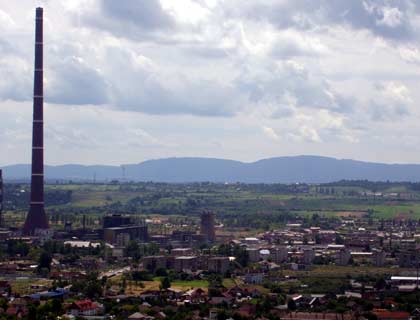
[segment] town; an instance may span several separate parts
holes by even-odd
[[[51,204],[70,201],[70,204],[52,205],[57,209],[49,215],[50,231],[27,236],[22,233],[18,212],[27,206],[22,197],[25,184],[5,183],[1,236],[0,284],[2,295],[1,306],[3,314],[9,318],[52,318],[58,317],[96,319],[288,319],[410,319],[419,316],[420,301],[418,297],[419,277],[418,245],[420,238],[420,221],[401,214],[387,218],[376,211],[386,202],[390,207],[415,206],[420,200],[416,185],[387,183],[375,184],[365,182],[365,188],[356,192],[350,181],[334,185],[277,185],[256,187],[251,185],[186,184],[182,185],[113,182],[109,184],[46,185],[46,197]],[[153,199],[152,194],[167,192],[166,198],[179,199],[176,190],[185,197],[203,192],[225,196],[233,189],[232,199],[240,199],[245,192],[248,197],[242,201],[254,208],[254,202],[247,188],[252,188],[256,199],[263,197],[282,198],[281,204],[269,202],[268,210],[275,211],[279,205],[287,210],[276,214],[283,217],[278,223],[264,212],[252,214],[256,221],[272,220],[268,226],[262,226],[252,220],[244,223],[231,222],[237,213],[226,214],[231,200],[225,198],[225,210],[218,208],[219,197],[196,205],[183,215],[163,212],[154,214],[120,213],[125,206],[104,205],[107,214],[77,215],[77,193],[82,191],[85,197],[98,197],[97,190],[108,188],[102,195],[105,201],[118,196],[118,190],[123,190],[135,198]],[[297,210],[315,199],[319,202],[317,211],[290,215],[289,211]],[[405,188],[405,192],[367,191],[373,184],[378,189]],[[357,202],[368,209],[337,209],[346,208],[345,201]],[[162,198],[155,203],[142,203],[152,212],[161,206]],[[57,192],[70,187],[74,190],[72,194]],[[102,212],[96,204],[88,210]],[[142,191],[128,193],[129,188]],[[197,201],[187,198],[185,204]],[[239,202],[235,207],[244,208]],[[247,218],[246,208],[242,217]],[[334,215],[325,213],[335,211]]]

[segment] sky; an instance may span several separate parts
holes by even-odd
[[[159,158],[195,156],[233,159],[248,162],[275,156],[316,155],[389,163],[420,163],[420,46],[420,2],[415,0],[128,0],[121,1],[107,0],[0,0],[0,165],[30,162],[31,153],[32,104],[35,6],[44,6],[45,158],[47,164],[124,164]]]

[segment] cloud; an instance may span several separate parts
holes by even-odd
[[[296,31],[290,30],[285,30],[277,35],[277,36],[273,42],[271,52],[273,56],[282,59],[287,58],[289,59],[294,57],[303,56],[317,56],[329,53],[328,52],[328,48],[318,39],[312,36],[310,37]]]
[[[117,1],[109,0],[98,0],[98,4],[93,7],[91,11],[87,12],[83,15],[83,21],[88,25],[111,33],[119,37],[136,39],[137,40],[144,40],[150,37],[150,34],[162,30],[171,29],[175,27],[175,20],[168,13],[164,11],[159,0],[138,1],[134,0]]]
[[[358,30],[367,30],[378,36],[399,41],[413,37],[414,29],[411,19],[414,14],[416,6],[415,2],[410,0],[393,1],[391,6],[388,1],[384,0],[345,1],[339,0],[306,0],[284,1],[263,0],[256,2],[250,2],[244,5],[240,5],[236,8],[230,7],[230,12],[236,16],[263,21],[268,21],[280,29],[292,28],[306,30],[313,30],[329,28],[332,25],[340,25]]]
[[[407,62],[410,63],[414,63],[419,64],[420,62],[420,50],[416,47],[408,45],[409,46],[401,46],[399,49],[399,53],[402,59]]]
[[[358,129],[355,129],[350,126],[351,122],[348,117],[336,112],[325,109],[315,110],[311,110],[307,108],[297,110],[295,115],[282,125],[283,128],[276,129],[276,132],[282,132],[282,136],[286,137],[286,140],[299,143],[317,143],[321,144],[326,143],[332,143],[333,141],[349,143],[357,143],[359,140],[358,136],[359,134]],[[280,122],[276,122],[278,127]]]
[[[128,128],[124,135],[128,138],[123,140],[127,147],[152,147],[154,148],[159,147],[172,148],[177,146],[176,144],[168,143],[157,138],[152,135],[143,129],[137,128]]]
[[[187,28],[179,26],[178,20],[189,21],[188,15],[184,16],[182,7],[166,2],[165,7],[157,0],[144,3],[129,1],[120,4],[107,0],[92,1],[80,14],[83,38],[61,39],[46,47],[48,60],[46,76],[48,82],[47,101],[62,104],[83,104],[108,105],[115,108],[152,114],[192,114],[200,116],[231,116],[251,109],[260,110],[272,118],[290,117],[297,107],[324,108],[349,113],[354,102],[351,97],[338,92],[321,70],[314,70],[312,61],[304,61],[314,57],[321,59],[331,54],[330,48],[322,38],[300,32],[295,21],[299,15],[294,15],[289,26],[296,26],[280,32],[266,25],[260,30],[253,24],[246,26],[246,20],[236,21],[230,19],[229,4],[224,10],[220,10],[220,4],[209,4],[205,2],[187,3],[200,18],[195,21],[206,21],[213,25]],[[255,8],[256,15],[276,6],[308,15],[315,19],[328,15],[324,10],[343,9],[340,4],[331,5],[321,2],[299,1],[292,6],[286,1],[274,2],[266,1],[244,5],[244,10]],[[109,36],[98,38],[94,46],[84,44],[98,34],[97,25],[92,25],[93,20],[104,24],[104,29],[120,39]],[[139,45],[137,36],[145,34],[150,39],[160,40],[152,45]],[[219,25],[211,21],[215,18],[226,19],[226,24]],[[3,97],[13,97],[10,89],[3,89]],[[364,6],[363,11],[375,12],[380,9]],[[160,42],[163,38],[175,41],[171,44]],[[358,5],[350,11],[363,8]],[[75,26],[75,31],[81,31],[79,27]],[[210,36],[214,33],[222,38]],[[211,61],[211,67],[205,66]],[[68,11],[74,13],[74,8]]]
[[[393,82],[385,82],[375,84],[376,94],[372,99],[370,108],[372,119],[376,121],[382,121],[390,119],[398,119],[411,113],[410,106],[412,102],[409,89],[404,84]]]
[[[33,79],[31,75],[32,71],[29,67],[26,61],[18,56],[6,55],[0,57],[0,69],[3,75],[0,79],[0,97],[5,100],[25,101],[32,98],[32,87]]]
[[[150,114],[192,114],[200,116],[233,116],[240,108],[241,98],[230,84],[210,79],[200,78],[196,79],[184,73],[169,74],[150,59],[141,55],[137,55],[132,51],[115,48],[108,48],[105,60],[112,64],[112,69],[105,71],[110,72],[116,69],[120,72],[113,77],[111,84],[111,104],[121,109],[142,112]]]
[[[6,12],[2,10],[0,10],[0,22],[2,25],[6,30],[9,29],[9,30],[16,27],[16,23],[15,22],[10,15]]]
[[[277,155],[280,149],[284,154],[301,154],[310,153],[363,159],[420,160],[412,148],[413,137],[417,136],[420,113],[416,107],[420,98],[417,88],[420,69],[418,44],[420,21],[420,7],[414,0],[369,0],[353,1],[331,0],[275,0],[243,1],[192,0],[110,1],[102,0],[68,1],[45,1],[45,82],[48,154],[48,162],[121,163],[176,155],[211,156],[248,160]],[[3,1],[0,16],[3,28],[0,37],[0,107],[0,141],[8,149],[6,162],[20,161],[30,154],[24,145],[30,146],[33,79],[33,3],[26,1]],[[410,142],[397,144],[394,133]]]
[[[334,90],[325,78],[321,77],[315,77],[303,64],[293,60],[288,60],[274,63],[270,62],[254,67],[245,68],[242,73],[237,79],[237,85],[248,98],[255,103],[263,108],[268,109],[271,117],[275,118],[292,115],[294,108],[322,108],[345,112],[349,107],[346,98],[341,95]]]
[[[56,61],[56,64],[51,67],[49,71],[46,95],[46,101],[53,103],[77,105],[92,104],[100,105],[108,103],[108,92],[107,83],[104,76],[97,70],[88,65],[81,57],[70,56],[62,59],[61,61]]]
[[[380,8],[382,17],[377,20],[377,24],[380,25],[384,25],[391,28],[396,28],[403,24],[403,19],[404,17],[402,12],[397,8],[387,7],[388,6]]]
[[[316,129],[306,126],[302,126],[299,130],[300,136],[303,140],[313,142],[321,142],[321,139]]]
[[[262,128],[265,135],[269,138],[273,140],[278,141],[280,138],[276,132],[275,132],[273,128],[263,126],[265,127]]]

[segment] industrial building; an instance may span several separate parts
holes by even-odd
[[[229,267],[230,261],[229,257],[210,257],[208,261],[208,271],[220,274],[224,274],[228,271]]]
[[[138,240],[144,242],[148,241],[148,230],[146,225],[132,225],[134,226],[129,226],[115,227],[104,229],[104,240],[109,243],[116,244],[118,239],[124,238],[128,240],[128,241],[133,240]]]
[[[104,230],[106,228],[119,227],[124,225],[128,225],[132,224],[132,220],[131,217],[127,216],[124,216],[120,214],[114,214],[112,215],[108,215],[103,217],[103,226]]]
[[[131,217],[127,216],[119,215],[110,215],[103,218],[103,239],[107,242],[113,244],[117,244],[123,246],[127,245],[130,240],[136,240],[144,242],[148,241],[148,229],[146,224],[143,220],[138,222],[134,222]]]

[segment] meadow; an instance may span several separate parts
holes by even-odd
[[[420,219],[420,192],[417,184],[403,183],[378,183],[357,181],[359,182],[339,182],[335,184],[315,185],[218,184],[212,183],[172,184],[146,182],[142,183],[46,184],[46,206],[52,225],[61,228],[65,221],[72,222],[75,227],[81,227],[83,220],[87,226],[99,227],[102,215],[114,213],[129,214],[134,217],[150,219],[159,217],[174,224],[185,222],[193,226],[202,210],[213,210],[225,228],[247,228],[251,227],[255,230],[263,230],[281,225],[296,217],[309,218],[315,214],[331,218],[338,217],[367,217],[371,219],[384,219],[403,218]],[[5,220],[8,225],[16,226],[21,225],[28,207],[29,188],[27,184],[6,183],[5,196]]]

